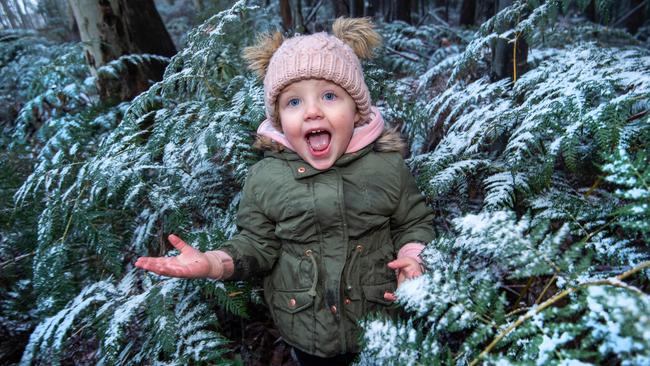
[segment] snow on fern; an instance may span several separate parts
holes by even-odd
[[[92,306],[107,300],[107,295],[114,291],[109,283],[102,281],[93,284],[85,288],[62,310],[55,315],[43,321],[32,334],[24,352],[20,364],[23,365],[31,365],[38,348],[42,352],[46,349],[50,349],[56,354],[63,351],[64,342],[67,338],[74,323],[79,320],[78,318]]]
[[[484,180],[486,190],[485,205],[490,208],[513,207],[516,190],[517,191],[527,191],[529,188],[525,174],[517,173],[505,172],[495,174],[488,177]]]
[[[603,355],[613,354],[623,358],[622,365],[645,365],[650,358],[650,350],[648,346],[650,342],[650,300],[645,296],[640,297],[635,294],[617,289],[611,289],[596,286],[589,288],[587,302],[590,311],[586,320],[586,324],[592,331],[591,335],[594,339],[602,342],[598,347],[598,351]]]
[[[396,324],[386,320],[375,319],[367,321],[364,325],[366,331],[363,337],[364,351],[361,353],[358,365],[374,365],[378,364],[387,365],[417,365],[418,353],[417,333],[410,323],[400,324]],[[407,346],[398,348],[397,344]]]
[[[68,318],[38,326],[36,335],[54,331],[50,334],[96,332],[101,345],[95,359],[108,365],[162,361],[186,365],[188,362],[220,363],[224,340],[217,332],[212,307],[222,305],[230,312],[243,312],[243,303],[227,298],[223,284],[193,282],[179,287],[179,282],[139,273],[137,279],[124,265],[136,255],[162,255],[147,250],[156,250],[163,234],[173,231],[190,242],[197,241],[202,251],[217,248],[233,229],[237,198],[249,165],[253,163],[258,156],[251,150],[254,129],[263,118],[262,87],[252,74],[241,75],[240,48],[251,43],[255,25],[266,21],[250,15],[255,8],[243,2],[211,18],[191,33],[187,46],[170,60],[153,55],[126,55],[98,69],[98,77],[111,80],[124,73],[127,68],[169,63],[164,78],[132,101],[111,106],[100,102],[79,47],[73,49],[79,69],[67,59],[65,67],[43,80],[45,84],[21,111],[16,137],[24,141],[32,137],[26,131],[42,122],[35,136],[41,145],[33,171],[14,196],[17,204],[43,199],[45,208],[39,216],[38,238],[34,257],[35,284],[41,315],[54,313]],[[88,300],[94,297],[83,289],[114,276],[116,282],[105,298],[96,298],[89,306],[98,309],[93,313],[74,310],[69,300],[82,295]],[[48,338],[34,337],[41,344],[25,355],[34,360],[65,346],[66,339],[57,341],[48,333]],[[191,298],[176,313],[172,299]],[[197,295],[207,288],[216,296],[210,300]],[[178,333],[175,324],[181,320],[188,326]],[[53,353],[53,363],[59,362],[59,353]],[[142,349],[133,350],[136,343],[145,345]]]
[[[647,156],[633,160],[625,149],[620,145],[618,149],[610,158],[610,162],[602,166],[605,172],[609,173],[605,179],[621,187],[615,190],[615,194],[629,203],[623,208],[624,215],[620,223],[625,226],[639,231],[647,236],[650,231],[650,169],[648,163]]]

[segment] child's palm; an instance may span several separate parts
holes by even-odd
[[[165,276],[185,278],[195,278],[208,277],[213,269],[211,268],[211,264],[206,254],[192,247],[173,234],[168,237],[171,244],[180,251],[180,255],[173,257],[139,257],[134,266]]]

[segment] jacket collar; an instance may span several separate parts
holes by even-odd
[[[373,144],[370,144],[355,152],[344,154],[336,160],[333,166],[325,170],[319,170],[314,168],[306,162],[297,154],[295,152],[289,151],[276,152],[272,151],[265,151],[265,157],[272,157],[285,160],[290,167],[293,175],[295,179],[301,179],[310,177],[330,170],[336,167],[342,167],[348,165],[369,153],[373,148]]]
[[[378,107],[371,107],[372,113],[372,118],[369,122],[354,129],[352,138],[344,154],[335,161],[333,167],[338,167],[345,166],[365,155],[372,149],[373,143],[380,136],[384,130],[384,122]],[[286,147],[287,149],[281,152],[265,151],[265,156],[269,156],[281,159],[287,161],[292,170],[295,179],[300,179],[310,177],[331,169],[321,170],[315,169],[296,154],[291,145],[282,132],[277,129],[271,124],[269,120],[265,120],[259,127],[257,131],[258,134],[272,139]]]

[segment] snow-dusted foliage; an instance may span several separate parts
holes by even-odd
[[[26,205],[41,199],[44,206],[39,216],[32,265],[34,291],[37,295],[35,315],[43,321],[35,329],[23,357],[23,364],[61,362],[67,342],[78,341],[78,336],[98,333],[86,341],[96,346],[95,361],[104,364],[140,364],[155,361],[166,364],[210,364],[223,361],[224,341],[216,331],[216,307],[245,316],[249,287],[210,281],[164,281],[140,271],[125,273],[138,255],[165,255],[164,238],[172,231],[202,250],[214,249],[234,232],[234,214],[248,166],[258,158],[252,150],[252,131],[263,118],[261,85],[252,74],[241,74],[245,67],[240,55],[241,49],[252,42],[253,32],[269,25],[258,19],[261,11],[243,1],[210,18],[188,35],[187,46],[170,60],[152,55],[126,55],[97,69],[96,78],[119,81],[126,69],[169,63],[163,78],[133,100],[106,105],[84,65],[82,72],[72,72],[84,64],[79,46],[72,49],[59,70],[50,62],[44,88],[22,106],[14,133],[14,150],[28,143],[37,146],[33,169],[14,194],[16,205]],[[122,278],[116,286],[108,277]]]
[[[0,102],[2,109],[0,116],[3,132],[0,141],[0,267],[3,276],[0,291],[0,336],[4,341],[0,351],[0,360],[4,360],[20,351],[14,341],[25,339],[37,321],[36,303],[40,303],[43,308],[48,307],[52,300],[47,294],[39,300],[36,291],[31,264],[37,241],[36,223],[45,206],[40,194],[30,201],[14,202],[14,195],[33,170],[35,155],[41,153],[50,157],[57,153],[51,146],[43,147],[63,123],[64,108],[74,112],[86,105],[83,97],[75,98],[73,88],[82,84],[87,72],[79,45],[69,44],[55,44],[39,36],[35,32],[3,30],[0,34]],[[77,290],[73,289],[67,296],[74,296]],[[52,120],[52,125],[45,125],[45,120]],[[33,145],[25,140],[33,140]]]
[[[59,364],[59,356],[63,349],[64,342],[75,330],[89,337],[93,333],[86,328],[94,327],[100,330],[95,336],[101,340],[98,352],[101,356],[99,362],[103,364],[141,364],[145,362],[167,362],[170,355],[174,364],[183,365],[192,362],[203,362],[220,361],[220,346],[226,342],[216,331],[216,321],[212,311],[198,294],[199,289],[177,279],[167,279],[154,284],[150,277],[146,278],[139,293],[135,271],[130,271],[117,285],[108,280],[103,280],[87,286],[59,312],[41,322],[31,334],[30,341],[22,357],[21,366],[37,363]],[[141,328],[133,329],[133,323],[141,323]]]
[[[359,364],[593,364],[616,363],[634,365],[647,364],[650,344],[646,330],[650,273],[648,226],[650,207],[648,155],[649,148],[650,50],[621,44],[626,35],[597,26],[553,25],[555,15],[571,2],[547,1],[536,8],[529,3],[517,2],[485,23],[457,60],[447,89],[435,96],[421,89],[412,104],[426,115],[404,127],[411,141],[412,167],[419,175],[417,180],[439,214],[440,237],[428,245],[423,255],[428,271],[425,275],[407,282],[396,292],[408,315],[406,320],[370,319],[365,323],[364,350]],[[484,66],[491,42],[498,38],[514,39],[514,33],[523,33],[531,44],[528,72],[513,80],[492,81],[485,77],[472,80],[472,71]],[[552,33],[546,43],[543,34]],[[426,78],[421,85],[432,85]]]
[[[627,205],[619,208],[618,224],[629,229],[639,231],[646,242],[650,239],[650,163],[648,159],[648,155],[640,154],[633,160],[628,151],[630,147],[628,141],[621,139],[618,150],[608,158],[609,162],[603,166],[603,170],[607,173],[606,180],[619,186],[613,193]],[[650,129],[646,127],[642,129],[637,126],[629,126],[628,131],[628,138],[642,139],[648,142]],[[633,137],[629,132],[636,133]],[[642,135],[635,135],[639,131]]]
[[[650,141],[650,52],[626,33],[566,17],[555,23],[555,17],[570,7],[585,8],[589,1],[515,1],[472,36],[435,18],[419,26],[378,23],[386,45],[375,60],[364,62],[367,84],[386,121],[402,130],[410,142],[411,164],[428,202],[435,208],[438,236],[423,253],[427,274],[404,283],[397,292],[404,314],[398,319],[370,316],[363,322],[361,365],[534,364],[580,365],[597,364],[645,365],[650,361],[649,278],[650,169],[647,164]],[[82,47],[72,44],[56,46],[29,33],[0,32],[1,101],[16,108],[5,111],[0,161],[1,238],[0,250],[4,283],[0,293],[0,322],[3,339],[31,333],[21,364],[69,364],[78,361],[107,365],[195,365],[229,363],[220,314],[245,314],[247,301],[260,298],[247,284],[213,281],[165,279],[131,268],[136,256],[177,255],[164,244],[166,235],[173,232],[203,251],[216,248],[235,231],[234,216],[248,167],[260,157],[251,150],[252,132],[263,119],[261,82],[247,72],[239,54],[257,32],[271,28],[269,15],[241,0],[194,29],[182,40],[187,46],[171,59],[148,55],[127,55],[99,69],[96,76],[118,82],[128,68],[168,63],[164,78],[133,100],[103,101],[83,60]],[[490,44],[499,38],[514,42],[521,35],[529,42],[529,70],[513,80],[492,81],[486,77]],[[612,1],[596,1],[598,11],[606,10]],[[313,16],[330,19],[331,10]]]
[[[380,25],[383,39],[382,58],[389,70],[397,72],[419,75],[427,70],[428,75],[424,79],[430,79],[434,76],[430,69],[440,70],[440,64],[447,64],[446,60],[453,59],[462,50],[461,46],[471,38],[471,32],[453,29],[447,24],[438,19],[438,24],[415,26],[399,21]]]

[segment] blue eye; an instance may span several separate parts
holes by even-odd
[[[332,92],[328,92],[324,94],[323,98],[328,101],[332,101],[336,99],[336,95]]]
[[[293,98],[289,100],[287,104],[292,107],[295,107],[299,105],[300,104],[300,100],[297,98]]]

